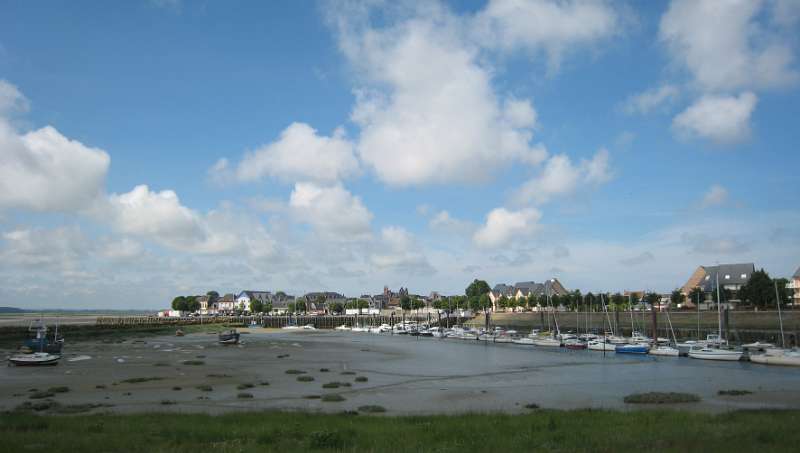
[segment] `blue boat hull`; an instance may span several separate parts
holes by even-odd
[[[649,352],[649,348],[642,346],[618,346],[614,349],[616,353],[637,354],[646,354]]]

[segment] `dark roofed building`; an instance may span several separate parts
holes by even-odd
[[[718,278],[720,288],[730,291],[731,299],[727,302],[739,302],[738,295],[738,290],[749,281],[752,275],[755,271],[755,267],[753,263],[738,263],[734,264],[723,264],[712,266],[699,266],[693,273],[680,290],[684,295],[689,296],[691,292],[695,287],[699,287],[703,292],[706,300],[714,300],[716,287]],[[684,306],[692,308],[696,306],[694,301],[687,298]]]

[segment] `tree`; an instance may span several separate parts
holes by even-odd
[[[305,301],[301,300],[295,303],[295,307],[296,311],[300,312],[301,311],[305,313],[307,309],[307,306]]]
[[[250,302],[250,312],[253,313],[262,313],[264,310],[264,303],[258,299],[252,299]]]
[[[324,309],[326,304],[327,299],[325,295],[321,294],[320,294],[316,296],[314,303],[316,310]]]
[[[273,310],[273,306],[272,302],[267,302],[263,304],[263,312],[267,313],[271,313]]]
[[[487,282],[482,280],[475,279],[465,290],[465,295],[468,297],[479,297],[490,292],[491,290]]]
[[[704,294],[701,288],[696,286],[697,287],[692,288],[692,289],[689,294],[689,300],[694,304],[698,305],[698,304],[703,302],[704,300]]]
[[[211,290],[213,291],[209,291],[205,294],[208,296],[210,300],[215,300],[219,298],[219,294],[217,291]]]
[[[197,296],[189,296],[185,298],[185,310],[191,312],[195,312],[199,310],[200,308],[200,303],[197,299]]]
[[[184,311],[186,308],[186,304],[185,297],[181,296],[178,296],[173,299],[171,306],[173,310]]]
[[[504,309],[506,308],[508,304],[508,300],[505,295],[502,295],[495,301],[497,308],[500,308]]]
[[[676,288],[671,292],[670,299],[671,304],[677,307],[679,305],[683,304],[686,298],[684,294],[678,289]]]
[[[412,304],[411,300],[409,296],[404,294],[400,299],[400,305],[402,310],[405,311],[410,311],[412,308]]]
[[[332,303],[329,307],[329,309],[332,313],[339,314],[340,314],[344,312],[344,307],[341,303],[337,302],[334,302],[336,303]]]
[[[748,282],[740,288],[739,293],[740,299],[746,303],[762,308],[775,303],[775,297],[774,284],[768,273],[762,269],[754,272]]]
[[[297,306],[296,308],[296,303],[292,302],[291,302],[287,304],[287,311],[290,313],[295,313]]]
[[[644,299],[646,303],[650,305],[652,309],[655,309],[656,303],[657,305],[660,301],[661,297],[658,293],[652,292],[650,292],[645,295]]]
[[[425,303],[422,300],[415,298],[412,301],[412,309],[417,310],[421,309],[425,307]]]
[[[618,309],[625,303],[625,299],[623,295],[618,292],[612,295],[610,299],[611,303],[612,304]]]

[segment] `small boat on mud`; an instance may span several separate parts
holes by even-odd
[[[181,329],[177,329],[175,333],[175,336],[178,337],[183,337],[185,334],[183,330]]]
[[[35,366],[56,365],[61,358],[61,355],[44,352],[36,352],[31,354],[20,354],[12,356],[8,359],[10,363],[19,366]]]
[[[237,344],[239,343],[240,335],[235,329],[233,329],[226,332],[222,332],[218,334],[218,342],[224,345]]]
[[[793,366],[800,366],[800,352],[792,350],[776,348],[769,348],[765,353],[761,354],[750,355],[750,361],[756,363],[770,365]]]
[[[28,331],[31,337],[25,340],[21,349],[28,352],[41,352],[53,354],[60,354],[62,350],[64,342],[64,338],[58,335],[58,326],[56,326],[51,339],[47,336],[48,329],[42,320],[35,320],[29,326]]]

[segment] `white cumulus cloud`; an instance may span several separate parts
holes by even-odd
[[[514,0],[490,0],[486,7],[475,15],[474,24],[475,34],[483,45],[508,51],[523,49],[533,53],[543,52],[547,56],[550,71],[557,70],[565,54],[580,46],[595,46],[601,41],[617,34],[621,28],[621,18],[609,3],[601,1],[590,2],[584,1],[536,1]]]
[[[341,48],[358,73],[360,85],[356,90],[357,100],[351,117],[361,128],[357,149],[362,160],[385,183],[396,186],[465,182],[490,179],[497,170],[516,160],[535,164],[547,156],[543,147],[530,145],[537,116],[530,101],[516,98],[503,99],[495,93],[491,83],[491,70],[479,62],[479,49],[465,38],[462,22],[443,8],[431,7],[424,14],[380,28],[352,17],[345,12],[337,15]]]
[[[542,203],[548,202],[555,197],[571,194],[583,185],[591,184],[598,185],[609,181],[614,177],[609,162],[610,155],[606,149],[602,148],[589,160],[582,160],[579,165],[575,165],[567,155],[563,154],[554,155],[548,159],[544,167],[539,174],[522,185],[515,195],[515,199],[518,204],[525,204],[529,202]]]
[[[711,91],[781,87],[795,83],[798,79],[798,73],[794,66],[794,54],[789,40],[779,34],[774,27],[764,24],[759,20],[768,2],[749,0],[673,0],[660,22],[659,37],[668,49],[675,64],[687,69],[701,88]]]
[[[369,236],[372,214],[364,205],[359,197],[353,195],[339,184],[331,186],[323,186],[312,183],[296,183],[290,196],[289,207],[294,216],[300,221],[311,225],[320,233],[331,238],[344,239]]]
[[[673,119],[673,128],[678,135],[689,138],[699,138],[706,139],[721,145],[728,145],[741,142],[750,137],[750,117],[756,106],[757,96],[751,92],[744,92],[738,96],[718,95],[706,95],[702,97]]]
[[[0,208],[20,208],[38,211],[48,211],[63,212],[80,210],[91,205],[103,189],[110,159],[107,153],[100,149],[88,147],[79,142],[66,138],[50,125],[21,135],[7,122],[0,117]]]
[[[475,233],[472,240],[480,247],[489,248],[503,246],[516,239],[523,239],[529,237],[536,231],[541,214],[537,209],[529,208],[515,211],[504,208],[496,208],[489,212],[486,218],[486,223],[479,228]]]
[[[353,144],[346,138],[342,129],[337,129],[331,137],[320,135],[312,127],[304,123],[293,123],[284,130],[278,140],[246,154],[235,170],[235,176],[240,182],[254,181],[268,176],[285,182],[294,182],[299,180],[329,183],[343,179],[358,172],[358,163],[353,151]],[[227,160],[222,159],[211,170],[212,176],[220,172],[224,173],[228,166]]]

